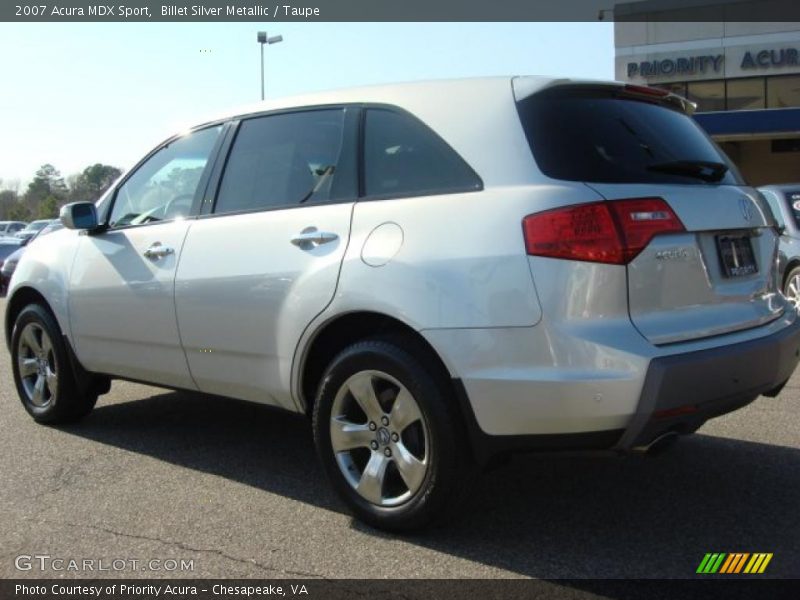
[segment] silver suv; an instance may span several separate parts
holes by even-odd
[[[216,118],[161,143],[97,202],[68,205],[61,214],[65,228],[28,249],[11,280],[5,327],[17,390],[26,410],[39,422],[58,423],[83,417],[114,379],[129,379],[267,404],[310,416],[320,460],[340,496],[362,520],[390,530],[420,526],[453,502],[470,468],[516,450],[628,450],[694,431],[707,420],[779,391],[799,361],[799,320],[776,285],[777,230],[762,200],[689,116],[691,104],[665,91],[614,83],[523,77],[417,83],[341,91],[267,103]]]

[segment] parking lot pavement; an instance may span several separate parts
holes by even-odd
[[[46,576],[125,576],[395,578],[535,577],[540,578],[691,577],[705,552],[774,552],[767,574],[775,577],[800,576],[800,380],[796,376],[777,399],[761,398],[751,406],[710,423],[660,456],[616,458],[526,456],[477,478],[460,517],[446,526],[407,536],[389,536],[353,521],[329,488],[316,461],[308,425],[303,418],[248,404],[118,382],[87,419],[75,425],[57,428],[37,425],[24,412],[13,388],[8,352],[3,344],[0,363],[0,577],[43,576],[37,569],[21,572],[14,567],[17,555],[43,554],[69,559],[193,560],[193,572],[47,572]]]

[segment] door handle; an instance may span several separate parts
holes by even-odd
[[[143,253],[146,258],[157,260],[158,259],[163,258],[169,255],[174,254],[174,249],[170,247],[161,245],[161,242],[155,242],[148,248]]]
[[[324,244],[329,243],[338,239],[338,235],[331,232],[322,232],[313,227],[310,227],[305,229],[291,238],[291,243],[303,249],[309,249]]]

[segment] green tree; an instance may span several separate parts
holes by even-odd
[[[39,204],[36,215],[36,219],[54,219],[58,216],[60,204],[58,199],[54,196],[50,195]]]
[[[67,198],[67,188],[59,171],[52,164],[44,164],[37,171],[33,179],[29,184],[27,189],[23,197],[24,202],[31,214],[39,214],[41,205],[50,197],[56,198],[56,204],[63,203]]]
[[[23,221],[27,222],[32,220],[32,216],[33,214],[29,207],[22,201],[16,201],[9,209],[7,218],[10,220]]]
[[[116,167],[97,163],[86,168],[80,173],[69,178],[69,192],[68,196],[70,201],[96,201],[123,172]]]
[[[18,202],[18,196],[15,190],[4,189],[0,191],[0,220],[9,220],[10,218],[9,214],[11,210]]]

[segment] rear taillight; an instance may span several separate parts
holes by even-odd
[[[666,202],[661,197],[604,201],[561,208],[530,215],[523,219],[523,231],[528,255],[615,264],[627,264],[644,249],[654,236],[658,235],[685,231],[684,226]]]

